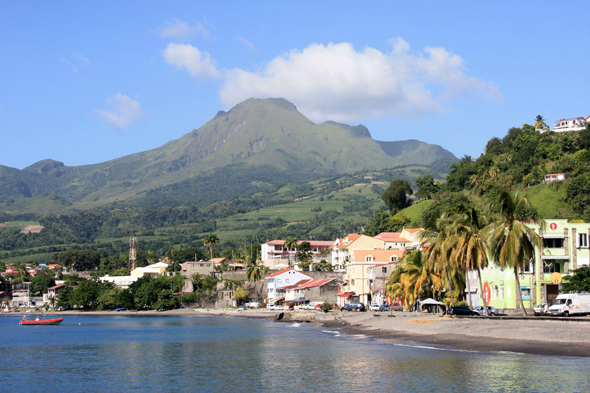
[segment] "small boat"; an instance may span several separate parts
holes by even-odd
[[[28,321],[24,315],[23,318],[20,322],[19,324],[22,325],[59,325],[63,320],[63,318],[56,318],[52,319],[40,320],[37,316],[37,319],[35,320]]]

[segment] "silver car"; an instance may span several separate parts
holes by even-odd
[[[499,313],[497,309],[491,306],[489,306],[487,307],[489,316],[495,316],[499,315]],[[484,306],[479,306],[473,309],[476,312],[481,316],[485,316],[485,311],[483,307]]]
[[[549,308],[549,304],[545,303],[540,303],[542,304],[539,304],[533,308],[534,314],[535,315],[543,315],[547,313]]]

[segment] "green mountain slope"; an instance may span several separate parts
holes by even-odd
[[[166,199],[185,200],[194,199],[194,191],[208,189],[198,197],[204,200],[219,200],[264,189],[265,185],[305,179],[330,174],[351,173],[366,170],[375,170],[410,164],[428,165],[439,159],[455,158],[451,153],[437,146],[417,141],[391,142],[378,142],[372,139],[368,130],[362,125],[354,127],[333,122],[315,124],[298,112],[295,106],[283,99],[249,99],[226,112],[220,111],[214,118],[198,129],[155,149],[92,165],[69,167],[58,161],[44,160],[20,171],[13,168],[0,167],[0,202],[52,193],[71,203],[76,202],[82,207],[89,207],[117,202],[157,197]]]

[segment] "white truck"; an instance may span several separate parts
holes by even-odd
[[[547,314],[568,316],[579,314],[579,315],[590,314],[590,294],[585,293],[585,294],[559,294],[552,306],[548,308]]]

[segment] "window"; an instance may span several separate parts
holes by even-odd
[[[374,260],[373,256],[367,255],[365,261],[368,262],[372,262]]]
[[[588,234],[584,233],[579,233],[577,236],[577,247],[580,248],[584,248],[588,247]]]
[[[520,287],[521,291],[522,299],[524,300],[531,299],[531,292],[530,287]]]
[[[387,273],[387,267],[382,267],[382,273]]]
[[[543,272],[545,273],[549,273],[560,272],[560,264],[554,260],[545,260],[543,264]]]
[[[564,239],[560,238],[555,239],[551,238],[544,238],[543,240],[543,244],[545,248],[563,248],[563,243]]]
[[[291,281],[288,279],[286,279],[285,282],[288,283]]]
[[[391,262],[395,262],[397,261],[397,257],[395,256],[391,256],[390,260]]]
[[[203,267],[204,265],[205,264],[200,264],[200,267]]]
[[[277,279],[277,283],[280,283],[281,281],[281,279]]]

